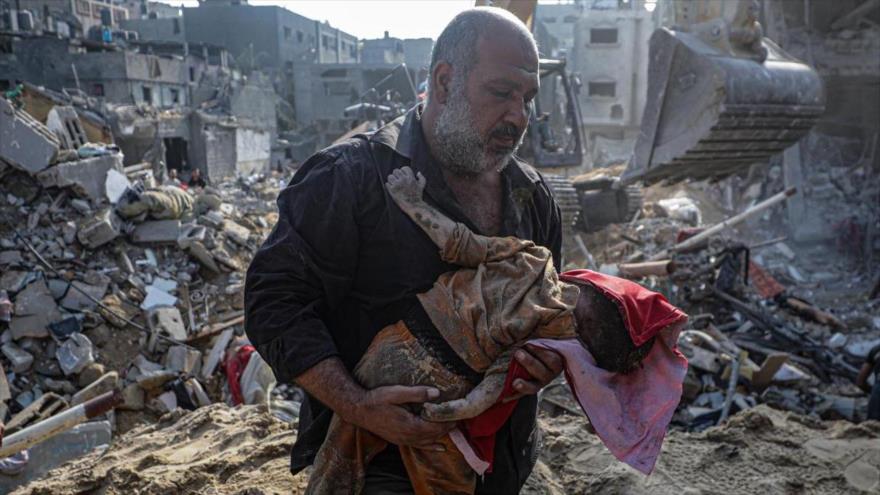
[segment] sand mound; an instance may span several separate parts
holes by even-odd
[[[808,494],[879,493],[880,482],[880,422],[867,422],[857,426],[847,422],[817,422],[804,417],[760,406],[732,417],[726,425],[698,433],[671,432],[665,441],[662,454],[653,474],[648,478],[613,459],[596,437],[584,431],[582,419],[572,417],[542,418],[541,423],[545,436],[545,446],[538,466],[529,482],[527,492],[533,494],[589,493],[594,494],[699,494],[703,493],[744,494]]]
[[[597,438],[585,431],[582,418],[571,416],[541,417],[545,445],[542,456],[524,492],[528,494],[675,494],[722,493],[726,495],[763,493],[804,494],[878,493],[880,482],[880,423],[821,422],[760,406],[732,417],[727,425],[695,434],[672,432],[668,437],[655,473],[647,478],[613,459]],[[94,454],[67,464],[13,493],[18,494],[61,494],[89,492],[107,494],[238,494],[245,495],[302,493],[306,481],[303,476],[292,477],[288,470],[288,450],[295,436],[291,428],[258,406],[231,409],[219,403],[188,414],[179,411],[164,416],[157,424],[133,430],[119,438],[106,454]]]
[[[158,423],[134,429],[117,439],[104,455],[96,453],[66,464],[48,473],[43,478],[13,492],[18,495],[92,493],[109,494],[237,494],[248,495],[301,493],[306,485],[302,477],[295,478],[289,474],[289,450],[295,437],[295,430],[271,415],[264,407],[246,406],[233,409],[220,402],[188,414],[179,409],[162,417]]]

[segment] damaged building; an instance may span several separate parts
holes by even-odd
[[[25,81],[32,90],[38,87],[58,94],[78,97],[84,106],[114,126],[116,141],[124,155],[126,165],[136,164],[146,159],[156,161],[157,170],[167,167],[186,173],[197,168],[211,181],[238,174],[260,173],[268,170],[277,127],[276,110],[277,98],[268,79],[257,72],[246,78],[229,65],[228,53],[224,48],[204,43],[118,39],[109,43],[80,38],[59,36],[36,25],[30,30],[9,31],[0,35],[0,89],[10,90]]]

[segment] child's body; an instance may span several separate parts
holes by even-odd
[[[560,281],[549,250],[521,239],[479,236],[448,218],[422,200],[424,181],[407,168],[395,170],[385,185],[394,200],[438,246],[443,260],[463,268],[441,275],[431,289],[417,296],[421,306],[413,309],[407,318],[380,331],[355,369],[355,378],[366,388],[394,385],[428,385],[440,390],[440,402],[424,404],[420,414],[431,421],[456,421],[476,417],[497,402],[502,391],[513,351],[529,339],[578,340],[591,354],[601,368],[613,372],[627,372],[646,356],[654,342],[653,336],[636,345],[630,338],[618,305],[588,283],[576,285]],[[367,463],[386,446],[385,440],[334,417],[325,441],[316,458],[308,493],[360,493]],[[400,446],[400,452],[416,494],[474,493],[476,474],[448,436],[442,441],[444,452]]]

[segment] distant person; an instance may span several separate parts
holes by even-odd
[[[186,187],[182,183],[179,178],[177,169],[172,168],[168,170],[168,175],[164,185],[169,185],[179,187],[183,186],[184,190]]]
[[[880,420],[880,344],[870,349],[865,362],[859,372],[856,382],[857,386],[870,395],[868,406],[867,419]],[[873,387],[868,385],[868,379],[871,374],[875,375]]]
[[[205,180],[201,176],[200,169],[196,168],[191,172],[191,176],[188,182],[188,186],[194,188],[198,187],[199,188],[203,188],[207,185]]]

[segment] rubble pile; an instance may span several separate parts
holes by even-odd
[[[596,435],[589,434],[581,416],[542,414],[539,418],[543,446],[535,468],[522,493],[529,495],[556,495],[576,493],[615,494],[645,494],[716,493],[723,489],[727,493],[811,493],[816,494],[875,493],[880,481],[876,467],[880,459],[878,423],[820,422],[808,417],[760,405],[702,432],[671,431],[667,436],[655,472],[648,478],[614,459]],[[112,451],[88,454],[15,491],[13,495],[64,494],[95,492],[110,494],[221,493],[304,494],[309,469],[293,477],[289,470],[289,449],[296,437],[295,429],[262,406],[244,406],[232,409],[223,404],[215,404],[185,414],[181,409],[164,415],[156,424],[137,427],[116,439]]]
[[[0,491],[17,486],[67,460],[110,441],[111,435],[178,408],[192,409],[218,402],[257,404],[278,398],[281,411],[293,418],[298,412],[297,391],[283,386],[273,390],[274,376],[243,336],[243,275],[252,255],[275,222],[274,203],[281,181],[259,175],[203,188],[189,188],[179,183],[157,184],[149,164],[124,167],[122,153],[110,143],[82,143],[56,132],[27,114],[12,100],[0,99],[0,251],[0,421],[5,424],[5,437],[110,390],[121,391],[120,406],[101,421],[83,424],[65,433],[67,444],[84,446],[53,450],[51,441],[30,448],[30,458],[41,462],[0,462],[0,475]]]
[[[701,430],[720,423],[733,414],[763,404],[823,419],[864,420],[868,399],[853,383],[869,349],[880,343],[880,303],[874,291],[878,242],[880,182],[870,168],[873,158],[860,150],[853,140],[812,133],[804,140],[805,161],[800,192],[765,208],[789,186],[779,161],[755,169],[746,177],[733,177],[720,182],[652,186],[645,191],[645,205],[633,220],[582,237],[568,252],[569,267],[592,264],[592,268],[630,278],[661,292],[692,316],[679,344],[690,363],[682,402],[672,424],[692,430]],[[790,225],[795,198],[807,212],[803,224]],[[709,230],[717,232],[699,240]]]

